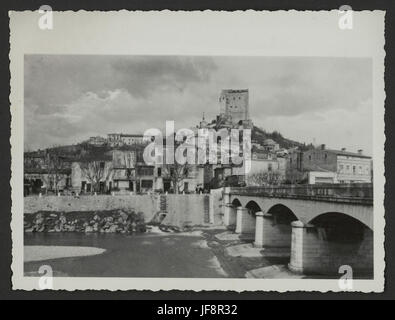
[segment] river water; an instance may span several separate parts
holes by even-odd
[[[217,278],[226,276],[217,259],[202,236],[197,233],[157,234],[150,233],[134,235],[112,234],[50,233],[25,234],[24,242],[26,246],[60,246],[60,251],[62,246],[91,247],[105,249],[104,253],[91,256],[61,258],[42,261],[25,262],[24,267],[25,274],[35,276],[41,265],[45,264],[51,266],[55,276],[88,277],[180,277]]]

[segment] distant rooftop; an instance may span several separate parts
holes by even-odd
[[[272,139],[269,138],[264,140],[264,145],[273,145],[277,143]]]
[[[328,151],[335,153],[338,155],[349,156],[353,157],[368,158],[370,159],[372,157],[363,154],[361,153],[351,152],[344,150],[338,150],[328,149]]]
[[[221,93],[223,94],[226,93],[248,93],[249,90],[247,89],[223,89]]]
[[[110,133],[107,135],[120,135],[122,137],[142,137],[145,135],[141,134],[132,134],[116,133]]]
[[[310,150],[313,151],[324,151],[336,154],[337,155],[353,157],[357,157],[362,158],[371,159],[371,157],[363,154],[361,149],[361,152],[351,152],[344,149],[340,150],[330,149],[325,148],[325,145],[322,145],[322,146],[315,149]]]

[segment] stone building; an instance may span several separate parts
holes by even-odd
[[[118,149],[112,151],[112,171],[113,169],[112,182],[110,188],[116,190],[121,190],[136,191],[137,187],[136,182],[136,150],[116,150]]]
[[[143,148],[124,148],[126,147],[113,150],[107,154],[95,155],[95,157],[87,157],[73,162],[72,169],[72,186],[74,191],[78,193],[90,193],[97,191],[101,193],[110,192],[124,193],[170,192],[174,192],[175,188],[171,176],[171,167],[169,167],[169,173],[165,164],[148,164],[143,160]],[[191,193],[203,187],[204,173],[204,167],[200,165],[188,165],[186,174],[178,182],[178,190],[181,192]],[[95,171],[91,175],[101,169],[99,174],[100,178],[98,190],[94,190],[94,186],[95,182],[89,176],[89,163],[96,163],[100,165],[94,168]],[[97,177],[97,174],[93,176]]]
[[[58,170],[56,174],[44,168],[26,168],[24,172],[24,195],[36,194],[52,192],[52,193],[59,192],[63,192],[71,187],[71,168],[63,168]]]
[[[49,152],[48,150],[40,150],[35,152],[28,152],[24,154],[24,195],[54,192],[63,192],[71,187],[71,168],[70,163],[67,158],[58,151]]]
[[[107,154],[103,154],[92,157],[85,157],[81,159],[75,159],[71,164],[71,190],[75,193],[79,194],[84,193],[91,193],[95,192],[104,193],[109,192],[113,187],[113,165],[112,156]]]
[[[155,164],[155,176],[154,185],[156,190],[162,192],[168,192],[175,193],[177,188],[179,192],[191,193],[204,189],[205,171],[205,165],[194,163],[188,163],[183,165],[177,164],[175,160],[173,164],[166,163],[166,155],[173,153],[175,156],[175,151],[177,147],[164,146],[162,157],[163,163],[161,164]],[[197,147],[190,145],[189,148],[195,149],[195,154],[197,154]]]
[[[270,152],[276,152],[280,150],[279,144],[274,141],[275,140],[269,139],[265,139],[263,143],[263,149]]]
[[[235,165],[231,164],[225,165],[220,164],[215,166],[214,171],[214,184],[213,188],[216,188],[224,186],[261,186],[265,184],[279,184],[283,182],[285,178],[286,168],[286,159],[282,157],[278,157],[275,153],[265,151],[255,152],[252,153],[249,169],[244,162],[240,165]]]
[[[288,183],[295,184],[293,183],[298,183],[302,181],[306,178],[304,173],[303,166],[303,153],[300,149],[296,148],[293,148],[288,150],[288,154],[286,157],[286,171],[285,182]]]
[[[114,149],[108,153],[97,155],[94,157],[89,157],[73,162],[72,171],[72,183],[74,192],[91,192],[95,191],[93,188],[94,181],[89,176],[90,169],[89,164],[97,163],[100,167],[94,167],[91,173],[95,178],[100,177],[99,188],[98,192],[102,193],[117,192],[130,192],[143,193],[153,191],[156,187],[157,172],[154,166],[146,165],[142,158],[142,150],[138,149]]]
[[[293,183],[298,182],[302,182],[314,184],[317,183],[368,183],[372,182],[372,161],[371,157],[363,154],[361,149],[357,153],[348,151],[344,148],[340,150],[327,149],[325,145],[321,145],[320,147],[308,150],[303,152],[296,150],[289,154],[287,166],[287,180]]]
[[[94,137],[90,137],[88,141],[87,140],[88,144],[96,146],[101,146],[107,143],[107,139],[103,137],[99,136],[92,136]]]
[[[251,160],[251,167],[249,171],[245,173],[246,177],[245,181],[247,186],[257,186],[267,184],[279,184],[284,182],[286,173],[286,159],[282,157],[278,157],[275,153],[266,151],[267,152],[253,152]]]
[[[138,145],[144,144],[144,136],[141,134],[132,134],[114,133],[110,133],[109,135],[108,133],[107,141],[109,145],[113,147],[127,145],[127,146]]]

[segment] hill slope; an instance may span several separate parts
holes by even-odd
[[[271,139],[278,143],[282,149],[283,148],[288,149],[294,147],[298,147],[303,150],[308,149],[311,145],[312,144],[307,145],[304,143],[302,143],[283,137],[282,134],[277,131],[274,131],[270,133],[265,131],[264,129],[254,126],[252,130],[251,137],[252,140],[262,145],[265,139]]]

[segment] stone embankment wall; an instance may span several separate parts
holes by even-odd
[[[222,209],[223,201],[223,188],[218,188],[220,189],[212,189],[210,192],[210,221],[216,225],[218,225],[223,224],[223,207]]]
[[[210,195],[206,194],[170,194],[166,195],[150,194],[145,195],[93,195],[76,197],[72,196],[30,196],[24,198],[24,213],[27,214],[35,213],[39,211],[71,212],[82,211],[104,211],[117,209],[134,210],[136,213],[140,211],[144,213],[144,217],[146,222],[150,221],[159,212],[164,212],[166,216],[162,222],[163,224],[180,226],[189,225],[201,225],[211,223],[210,218],[210,208],[218,212],[219,208],[214,208],[210,203]],[[218,201],[214,202],[219,205]]]
[[[178,194],[170,194],[166,195],[167,203],[166,212],[166,216],[162,223],[164,224],[182,226],[191,225],[202,225],[210,223],[209,214],[210,216],[210,195],[206,194],[192,194],[188,195]]]

